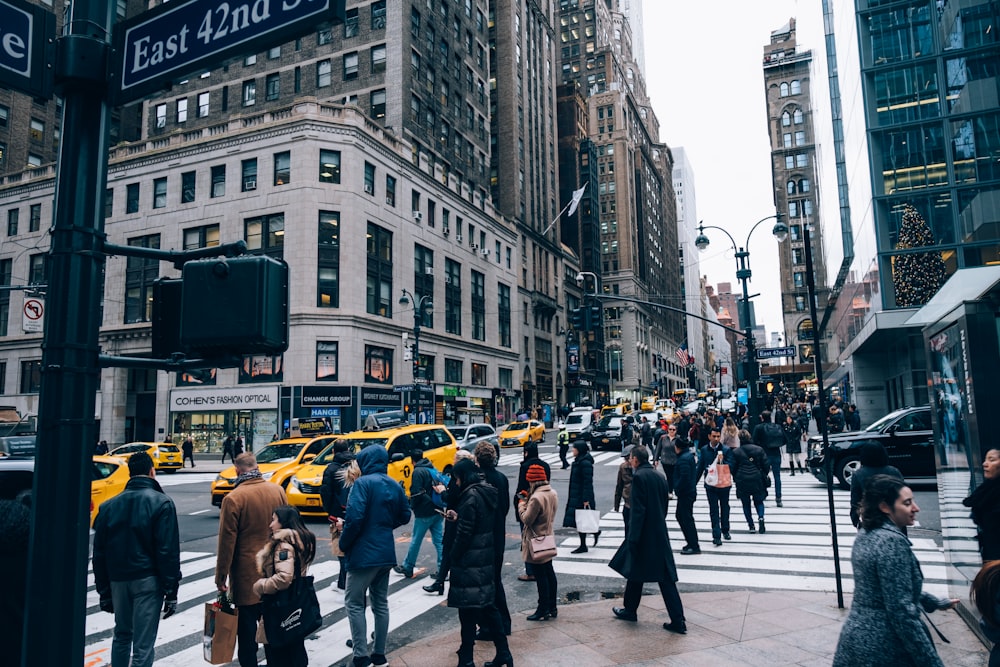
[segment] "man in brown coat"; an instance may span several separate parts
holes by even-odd
[[[256,555],[268,542],[270,535],[270,523],[275,509],[288,504],[284,491],[280,486],[266,481],[262,478],[254,455],[248,452],[236,456],[235,465],[238,475],[234,490],[225,497],[221,507],[216,569],[215,573],[218,590],[223,591],[231,590],[231,596],[238,609],[238,660],[241,667],[257,666],[257,652],[256,631],[261,612],[260,598],[253,590],[253,584],[258,578]]]

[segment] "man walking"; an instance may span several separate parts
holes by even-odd
[[[233,454],[234,440],[232,434],[228,434],[223,443],[222,456],[221,462],[224,463],[227,456],[228,455],[232,463],[235,463],[235,458]]]
[[[565,469],[569,467],[567,456],[570,440],[569,434],[565,426],[561,426],[557,438],[559,457],[562,465],[560,469]]]
[[[242,453],[235,458],[237,476],[234,489],[222,500],[215,577],[218,590],[224,592],[231,590],[231,597],[238,610],[238,660],[241,667],[257,666],[257,625],[261,615],[261,599],[253,590],[253,584],[259,577],[255,555],[269,542],[271,531],[270,526],[275,509],[288,504],[285,493],[279,485],[267,482],[262,477],[253,453]]]
[[[338,439],[333,444],[334,457],[331,463],[325,468],[322,479],[320,494],[324,510],[328,515],[331,522],[344,517],[349,493],[349,489],[345,483],[343,470],[355,459],[349,440]],[[339,568],[337,586],[338,590],[342,591],[346,590],[346,575],[345,560],[343,556],[338,556]]]
[[[608,565],[627,579],[622,608],[613,608],[613,615],[620,620],[636,622],[644,582],[657,582],[670,620],[661,627],[668,631],[686,635],[687,630],[682,603],[676,585],[677,571],[671,550],[665,519],[667,511],[667,494],[665,480],[655,472],[649,462],[648,450],[644,446],[631,449],[629,460],[633,470],[631,493],[631,510],[626,538]]]
[[[760,413],[761,423],[755,426],[752,436],[753,443],[764,449],[774,478],[775,498],[777,507],[782,507],[781,488],[781,481],[780,476],[782,460],[782,452],[785,441],[784,432],[780,426],[771,422],[771,412],[766,410]]]
[[[193,440],[190,434],[188,434],[182,443],[182,466],[190,459],[192,469],[195,465],[193,455],[193,447],[194,445]]]
[[[718,486],[723,480],[712,484],[708,483],[708,470],[713,463],[731,465],[732,461],[732,449],[721,444],[721,431],[713,426],[709,432],[709,442],[701,449],[698,459],[697,479],[705,479],[704,486],[705,494],[709,505],[713,542],[716,547],[721,546],[723,538],[730,541],[730,495],[732,483],[730,478],[724,482],[726,486]]]
[[[414,465],[411,477],[410,496],[409,500],[414,520],[410,546],[402,565],[394,567],[395,571],[407,578],[412,578],[416,561],[426,533],[430,532],[433,545],[437,553],[436,567],[440,570],[442,557],[443,515],[438,510],[444,509],[433,502],[434,482],[431,471],[432,465],[428,459],[424,458],[422,450],[416,449],[410,453]]]
[[[162,616],[165,620],[176,612],[178,587],[180,581],[179,534],[175,505],[156,482],[153,461],[147,452],[137,452],[128,459],[130,479],[122,493],[102,504],[94,524],[93,569],[101,609],[116,616],[111,655],[111,667],[129,667],[131,655],[131,667],[151,667],[154,659],[154,646],[162,607]]]
[[[695,460],[689,441],[680,437],[674,440],[674,445],[677,456],[674,472],[674,491],[677,501],[675,517],[684,535],[686,543],[680,552],[684,555],[693,555],[701,553],[698,536],[693,514],[693,508],[697,495],[697,473]]]
[[[356,461],[362,474],[352,485],[343,522],[340,545],[344,552],[348,574],[345,602],[351,633],[354,667],[383,666],[388,664],[385,658],[385,651],[389,622],[388,591],[389,573],[396,564],[394,529],[409,522],[411,511],[402,487],[387,475],[388,454],[384,446],[375,444],[367,447],[357,454]],[[367,595],[370,599],[375,625],[374,644],[370,656],[368,650],[368,633],[365,612]]]

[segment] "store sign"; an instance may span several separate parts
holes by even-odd
[[[367,406],[390,406],[397,407],[401,405],[401,395],[396,392],[383,389],[376,389],[362,388],[361,393],[361,404]]]
[[[301,400],[300,402],[302,407],[322,406],[330,406],[347,407],[353,404],[352,387],[310,386],[303,386],[301,389]]]
[[[170,395],[170,409],[175,412],[209,412],[213,411],[278,409],[278,386],[266,387],[254,386],[256,387],[238,387],[203,389],[174,389]]]
[[[453,397],[465,397],[467,394],[466,389],[461,387],[457,387],[443,386],[443,395]]]
[[[312,408],[310,411],[310,416],[315,418],[330,417],[341,417],[341,410],[338,408]]]

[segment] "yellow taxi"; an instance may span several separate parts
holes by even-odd
[[[142,451],[147,452],[153,460],[155,471],[160,472],[168,472],[173,473],[180,469],[183,464],[181,451],[177,446],[171,443],[157,442],[133,442],[118,447],[109,452],[109,456],[127,459],[133,454]]]
[[[130,477],[126,459],[116,457],[99,455],[93,457],[92,466],[91,498],[90,507],[90,525],[92,526],[98,513],[99,507],[103,502],[117,495],[123,491]]]
[[[619,402],[619,403],[603,406],[600,412],[600,416],[602,417],[610,415],[616,415],[623,416],[628,414],[631,410],[631,403],[627,402]]]
[[[334,435],[327,434],[317,437],[301,437],[276,440],[255,453],[259,469],[264,479],[280,485],[286,489],[291,478],[300,467],[310,462],[338,437]],[[236,468],[231,466],[221,472],[211,484],[211,492],[212,504],[217,507],[221,507],[223,498],[233,490],[237,476]]]
[[[517,421],[509,423],[499,435],[498,438],[502,447],[521,447],[530,442],[540,442],[544,441],[545,433],[545,427],[543,423],[537,420],[528,420],[524,421]]]
[[[370,416],[366,422],[365,429],[336,437],[351,442],[355,451],[374,445],[386,447],[389,455],[388,476],[400,482],[408,495],[413,464],[410,456],[413,449],[420,449],[433,466],[443,472],[448,473],[454,461],[457,445],[451,433],[442,425],[426,424],[410,425],[402,411],[389,411]],[[320,495],[323,474],[327,465],[333,461],[334,452],[331,444],[308,465],[302,466],[292,478],[286,489],[287,498],[290,505],[297,508],[302,515],[325,516]]]

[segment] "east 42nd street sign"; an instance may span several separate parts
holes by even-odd
[[[116,83],[111,92],[115,104],[120,105],[141,98],[193,73],[219,67],[228,59],[262,50],[315,29],[325,23],[344,22],[346,0],[236,0],[232,2],[221,0],[192,0],[182,3],[168,2],[120,24],[115,31],[116,57],[114,77]]]

